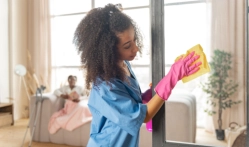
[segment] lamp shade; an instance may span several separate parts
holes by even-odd
[[[24,76],[25,75],[27,71],[25,67],[26,66],[24,66],[20,64],[19,64],[15,66],[14,71],[16,75],[20,76]]]

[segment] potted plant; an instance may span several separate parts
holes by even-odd
[[[222,113],[224,109],[230,108],[234,105],[240,103],[242,101],[235,101],[231,99],[231,96],[237,91],[238,85],[238,84],[229,79],[229,70],[231,70],[231,64],[232,62],[231,57],[232,57],[230,53],[216,49],[213,54],[211,62],[209,64],[211,68],[211,72],[206,83],[201,83],[202,90],[209,95],[207,102],[207,104],[211,105],[213,107],[218,107],[218,129],[215,130],[216,134],[216,138],[219,140],[224,140],[224,131],[222,128]],[[204,111],[210,115],[213,115],[217,113],[215,110],[209,109],[205,109]]]

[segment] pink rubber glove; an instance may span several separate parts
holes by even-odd
[[[142,100],[143,104],[145,104],[149,102],[152,97],[152,84],[150,84],[150,89],[147,90],[143,93],[142,93],[141,97],[142,95]],[[150,120],[150,121],[146,123],[146,127],[147,131],[152,132],[153,128],[152,130],[152,120]]]
[[[141,94],[143,104],[144,103],[148,103],[152,97],[152,84],[150,84],[150,88],[145,91],[145,92]]]
[[[183,78],[184,76],[188,76],[198,71],[199,69],[199,65],[203,64],[200,62],[196,63],[192,65],[191,64],[197,60],[200,56],[199,55],[195,56],[194,55],[195,52],[193,50],[188,56],[183,59],[182,58],[176,62],[172,65],[170,70],[168,74],[161,80],[159,82],[156,86],[154,90],[163,100],[167,100],[170,95],[172,90],[175,86],[177,82]]]
[[[146,123],[146,127],[147,131],[152,132],[153,131],[152,124],[152,120],[150,120],[150,121]]]

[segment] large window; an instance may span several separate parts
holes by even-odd
[[[68,75],[76,75],[78,78],[78,84],[84,87],[84,79],[83,72],[80,67],[80,58],[73,44],[72,45],[73,34],[79,22],[91,8],[98,7],[102,7],[109,3],[121,3],[124,8],[124,12],[137,22],[143,36],[144,45],[142,58],[138,55],[131,63],[134,71],[140,84],[142,91],[145,91],[151,81],[150,62],[151,43],[150,34],[150,17],[149,0],[141,0],[137,1],[131,0],[124,1],[120,0],[73,0],[51,0],[52,44],[52,90],[57,88],[64,84],[66,84]],[[165,0],[165,57],[166,73],[174,61],[177,56],[185,53],[188,49],[197,44],[201,44],[205,52],[209,56],[208,47],[208,33],[207,18],[206,3],[202,1]],[[192,92],[201,79],[197,79],[182,85],[181,81],[177,84],[177,88],[183,88]],[[203,119],[202,100],[197,100],[198,118],[197,124],[202,127]]]
[[[78,24],[90,9],[98,7],[102,7],[109,3],[118,4],[116,3],[121,3],[124,9],[124,13],[130,16],[138,25],[143,36],[143,41],[144,45],[142,57],[138,56],[131,63],[132,66],[142,90],[145,91],[152,80],[151,77],[151,42],[150,9],[150,5],[149,0],[71,0],[51,0],[52,44],[52,90],[53,90],[67,83],[67,75],[76,75],[78,78],[78,84],[84,87],[84,72],[81,68],[80,58],[72,42],[74,32]],[[164,10],[165,56],[165,72],[166,74],[174,62],[175,58],[182,54],[186,54],[186,51],[197,44],[201,44],[209,62],[210,59],[210,51],[209,53],[210,45],[210,20],[209,7],[205,0],[164,0]],[[197,114],[197,126],[202,128],[205,124],[205,112],[204,114],[205,101],[200,94],[200,90],[198,90],[198,86],[205,77],[204,75],[187,83],[178,82],[178,83],[175,89],[183,89],[193,93],[196,97],[197,106],[196,110]]]
[[[140,84],[142,91],[145,91],[151,81],[150,62],[150,48],[151,50],[150,27],[149,0],[134,1],[110,0],[97,0],[93,1],[89,0],[69,0],[51,0],[52,44],[52,90],[56,89],[67,82],[67,75],[76,75],[78,78],[78,84],[84,87],[84,79],[83,72],[80,67],[80,58],[73,44],[72,45],[73,34],[79,22],[91,8],[98,7],[102,7],[109,3],[121,3],[124,8],[124,12],[133,18],[139,27],[143,36],[144,45],[142,58],[138,55],[131,63],[134,71]],[[201,44],[209,59],[208,44],[208,35],[207,16],[206,3],[203,1],[181,1],[165,0],[165,57],[166,73],[177,56],[185,53],[188,49],[197,44]],[[185,84],[179,83],[177,84],[177,88],[182,88],[193,91],[200,80],[198,78]],[[203,119],[202,100],[197,100],[198,118],[198,125],[202,127]]]
[[[140,29],[144,39],[143,38],[144,44],[143,53],[141,57],[138,55],[131,63],[132,66],[142,90],[145,91],[152,80],[151,72],[157,72],[155,71],[151,71],[151,45],[150,6],[150,2],[154,0],[51,0],[51,15],[52,49],[52,90],[58,88],[62,85],[67,84],[67,75],[76,75],[78,78],[78,85],[84,86],[84,72],[81,68],[80,58],[72,42],[74,32],[78,24],[90,9],[98,7],[102,7],[109,3],[118,4],[116,3],[121,3],[124,9],[124,13],[128,14],[136,22]],[[208,0],[164,0],[164,11],[165,57],[165,74],[169,71],[170,67],[174,62],[175,58],[182,54],[186,54],[186,51],[197,44],[201,44],[209,62],[210,59],[210,26],[211,26],[209,5]],[[197,104],[196,110],[197,116],[197,127],[203,127],[206,122],[204,118],[205,114],[203,109],[205,105],[205,101],[201,95],[200,88],[197,87],[206,76],[202,76],[186,83],[178,82],[175,89],[183,89],[195,95]],[[205,139],[202,140],[206,144]]]
[[[209,29],[210,25],[208,25],[209,20],[208,16],[207,4],[205,0],[197,0],[193,1],[185,0],[165,0],[165,19],[165,61],[166,67],[165,69],[167,73],[171,65],[174,61],[176,57],[182,54],[186,54],[186,51],[197,44],[201,44],[209,62]],[[205,114],[204,110],[206,103],[201,91],[199,87],[200,83],[206,76],[202,76],[186,83],[178,82],[176,89],[183,89],[189,91],[196,96],[197,108],[197,127],[203,127],[205,123]]]
[[[98,7],[102,7],[109,3],[121,3],[124,8],[124,12],[133,18],[139,27],[143,36],[144,45],[142,58],[138,55],[131,63],[134,71],[140,84],[142,91],[145,91],[151,81],[150,62],[151,43],[150,30],[150,17],[149,0],[132,1],[112,0],[72,0],[51,0],[52,44],[52,91],[62,85],[67,83],[67,75],[76,75],[78,78],[78,84],[84,87],[84,79],[83,72],[80,67],[80,58],[73,44],[72,45],[73,34],[79,22],[91,8]],[[205,1],[186,1],[181,0],[176,1],[170,0],[165,0],[165,56],[166,74],[177,56],[185,53],[188,49],[197,44],[201,44],[209,59],[208,42],[208,35],[207,16],[208,16],[206,8],[207,8]],[[192,92],[201,79],[196,79],[185,84],[178,82],[176,88],[183,88],[191,92]],[[198,115],[198,126],[203,126],[203,100],[198,99],[197,103]]]

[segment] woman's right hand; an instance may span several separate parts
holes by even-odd
[[[187,56],[183,59],[182,58],[184,57],[182,57],[172,65],[170,71],[173,72],[174,75],[176,75],[177,80],[181,80],[184,76],[188,76],[194,73],[199,70],[199,65],[203,64],[200,62],[196,63],[192,65],[191,64],[201,57],[198,55],[194,56],[195,51],[194,53],[194,51],[192,52]]]
[[[164,101],[168,99],[170,95],[172,90],[178,81],[182,79],[184,76],[188,76],[198,71],[199,69],[199,65],[201,65],[201,62],[200,62],[193,64],[199,57],[198,55],[196,56],[194,56],[194,52],[192,52],[185,58],[184,59],[182,58],[174,63],[171,68],[167,75],[161,80],[159,82],[154,89],[156,93],[153,97],[147,104],[147,111],[146,116],[144,122],[148,123],[146,125],[146,126],[149,131],[152,130],[152,125],[150,121],[159,110],[164,103]]]
[[[192,65],[191,64],[197,60],[200,56],[199,55],[195,56],[194,55],[195,52],[191,52],[188,56],[183,59],[183,57],[174,63],[171,68],[167,75],[157,84],[155,88],[155,92],[164,100],[167,100],[171,93],[171,91],[179,80],[181,80],[184,76],[188,76],[198,71],[199,70],[199,66],[203,63],[199,62]]]

